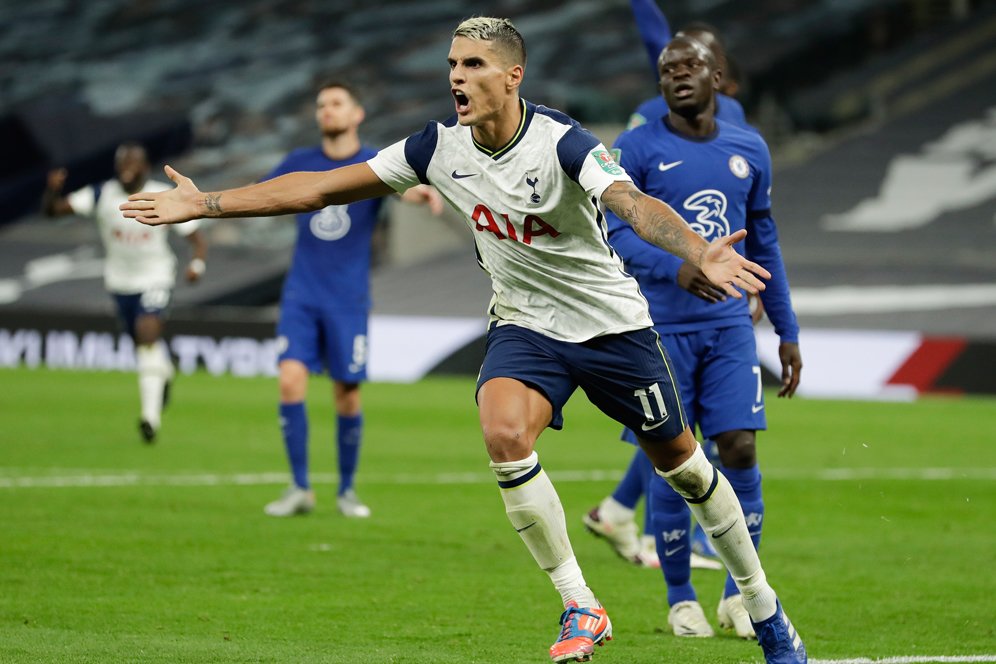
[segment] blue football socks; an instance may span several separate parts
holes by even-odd
[[[362,436],[362,426],[363,422],[362,413],[354,416],[347,416],[339,415],[337,419],[337,434],[338,462],[340,481],[338,495],[341,495],[353,487],[354,476],[357,469]]]
[[[304,402],[298,402],[279,405],[280,423],[288,459],[295,485],[302,489],[310,488],[308,477],[308,422]]]
[[[652,514],[657,551],[661,566],[667,585],[669,606],[673,606],[679,602],[696,600],[697,596],[691,583],[691,570],[690,566],[691,546],[690,530],[691,524],[691,513],[684,499],[662,478],[656,475],[651,479],[648,503]]]

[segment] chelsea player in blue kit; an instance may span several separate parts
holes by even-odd
[[[702,23],[688,25],[676,34],[696,38],[711,50],[722,73],[720,88],[715,96],[716,117],[721,120],[748,127],[744,109],[733,96],[737,87],[729,72],[729,60],[721,41],[712,27]],[[658,74],[657,64],[659,55],[672,38],[669,22],[654,0],[630,0],[634,18],[646,51],[655,82]],[[627,128],[632,128],[668,114],[668,107],[661,95],[656,95],[640,104],[630,117]]]
[[[746,228],[747,238],[738,249],[773,275],[760,297],[779,337],[783,379],[779,396],[793,396],[802,366],[798,342],[798,326],[791,305],[787,278],[770,209],[771,165],[767,147],[758,133],[724,122],[715,116],[713,97],[721,75],[709,50],[695,39],[678,37],[661,54],[659,63],[662,94],[669,108],[669,115],[621,134],[616,143],[621,163],[641,190],[670,204],[703,239],[712,240]],[[688,422],[717,443],[722,470],[738,495],[755,547],[760,539],[764,510],[755,446],[755,431],[765,428],[763,393],[750,312],[745,299],[726,298],[695,267],[640,239],[627,224],[609,211],[610,240],[648,299],[652,318],[676,370]],[[659,559],[668,585],[669,625],[680,636],[712,636],[712,632],[690,582],[690,513],[683,499],[657,477],[651,479],[649,501]],[[721,626],[732,627],[743,639],[756,636],[733,579],[729,577],[717,613]],[[632,431],[627,431],[628,440],[637,441]]]
[[[644,512],[644,534],[642,540],[638,535],[639,530],[634,520],[635,508],[647,491],[653,471],[646,457],[638,450],[613,493],[583,516],[584,525],[592,533],[605,539],[623,559],[647,567],[659,567],[649,509]],[[752,131],[741,105],[733,96],[738,86],[728,73],[729,59],[721,40],[712,27],[702,23],[692,23],[676,34],[697,39],[711,51],[721,73],[719,88],[714,97],[716,118]],[[654,80],[659,82],[658,58],[672,37],[670,25],[655,0],[630,0],[631,8],[654,74]],[[693,530],[691,561],[692,567],[719,570],[723,568],[716,559],[717,554],[701,527],[696,524]],[[639,105],[630,118],[627,128],[631,129],[668,114],[669,109],[662,95],[658,94]],[[707,455],[714,463],[718,463],[715,442],[705,438],[702,443]],[[756,295],[748,299],[754,309],[755,321],[764,313]]]
[[[296,216],[298,229],[292,262],[283,287],[278,326],[280,409],[280,422],[293,482],[280,498],[264,506],[265,514],[282,517],[311,512],[316,501],[308,476],[308,421],[305,404],[309,374],[327,370],[332,379],[337,418],[338,510],[346,517],[369,517],[370,509],[358,499],[353,485],[362,439],[363,420],[359,386],[366,378],[368,349],[367,336],[368,315],[371,307],[370,288],[371,244],[384,199],[374,198],[343,205],[332,205]],[[365,116],[354,89],[344,81],[328,81],[319,86],[316,103],[316,120],[323,137],[320,145],[294,150],[263,179],[268,180],[294,171],[322,171],[365,162],[376,155],[376,150],[361,144],[357,131]],[[432,188],[420,186],[404,194],[410,202],[428,202],[438,214],[442,201]]]
[[[741,590],[768,664],[806,664],[806,651],[767,579],[730,483],[710,464],[687,425],[675,380],[638,285],[608,244],[600,202],[634,227],[640,236],[698,266],[710,281],[734,299],[763,289],[768,272],[731,248],[747,234],[742,230],[706,243],[665,203],[641,192],[600,141],[563,113],[527,102],[518,95],[527,62],[522,36],[507,19],[474,16],[456,27],[448,56],[450,91],[456,113],[445,122],[433,122],[365,162],[321,173],[296,172],[267,182],[220,192],[202,192],[188,179],[167,166],[175,190],[133,194],[121,208],[125,216],[150,225],[180,223],[198,216],[239,217],[303,212],[403,191],[420,183],[434,185],[471,230],[480,266],[490,274],[493,286],[485,355],[476,390],[481,434],[509,521],[563,602],[559,634],[548,652],[553,663],[591,660],[596,646],[612,638],[612,623],[583,576],[568,536],[563,508],[551,479],[540,464],[535,446],[544,429],[563,427],[563,406],[579,386],[599,409],[628,428],[639,430],[639,441],[660,475],[681,494],[709,534]],[[500,627],[489,653],[518,636]]]

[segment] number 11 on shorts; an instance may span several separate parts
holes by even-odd
[[[647,421],[651,422],[659,420],[663,421],[668,418],[668,414],[662,394],[658,384],[656,382],[648,388],[635,390],[633,395],[639,398]],[[651,400],[648,395],[653,395],[659,413],[656,417],[652,410]]]

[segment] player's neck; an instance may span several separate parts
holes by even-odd
[[[716,127],[715,116],[711,109],[707,109],[694,115],[682,115],[672,111],[668,114],[668,123],[677,133],[694,138],[701,138],[709,136],[716,131]]]
[[[323,134],[321,144],[323,153],[332,160],[341,160],[352,156],[359,152],[361,145],[357,132],[344,132],[336,135]]]
[[[493,150],[497,150],[505,146],[514,138],[520,127],[524,110],[522,101],[517,97],[504,106],[500,112],[493,117],[473,126],[472,133],[475,141],[482,146]]]

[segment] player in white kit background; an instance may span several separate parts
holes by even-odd
[[[732,488],[708,461],[685,423],[676,383],[652,325],[645,299],[608,243],[599,201],[633,226],[640,236],[691,262],[731,297],[760,290],[769,273],[731,249],[746,235],[743,231],[706,243],[669,206],[640,192],[599,141],[564,114],[523,101],[518,95],[526,60],[522,37],[508,19],[477,17],[465,21],[456,28],[448,57],[456,116],[445,123],[431,122],[422,130],[380,152],[367,162],[322,173],[293,173],[259,184],[221,192],[201,193],[190,179],[166,168],[178,188],[166,193],[137,193],[121,208],[126,216],[151,225],[177,223],[200,216],[245,216],[295,213],[401,191],[420,183],[433,184],[473,231],[480,264],[491,275],[493,287],[487,348],[477,392],[481,428],[508,517],[539,566],[547,573],[562,598],[561,630],[549,653],[554,662],[590,660],[595,646],[612,638],[612,623],[584,579],[570,543],[560,500],[533,447],[544,428],[563,426],[562,407],[578,386],[599,409],[635,431],[658,472],[684,498],[715,544],[743,594],[745,606],[756,623],[768,663],[805,663],[805,650],[767,582]]]
[[[114,297],[119,321],[135,342],[141,409],[139,430],[144,442],[153,443],[161,425],[162,410],[169,397],[169,387],[174,375],[172,360],[162,337],[164,318],[176,280],[177,259],[170,245],[167,230],[158,228],[139,228],[122,217],[118,208],[132,194],[141,190],[162,191],[171,188],[167,183],[148,179],[150,167],[145,149],[137,143],[122,143],[115,152],[115,178],[100,184],[84,187],[64,196],[62,191],[67,175],[66,170],[60,169],[50,172],[42,209],[47,216],[77,215],[91,217],[96,221],[105,252],[104,273],[105,289]],[[207,242],[196,221],[174,229],[189,241],[193,256],[185,268],[186,279],[194,283],[202,277],[206,267]]]

